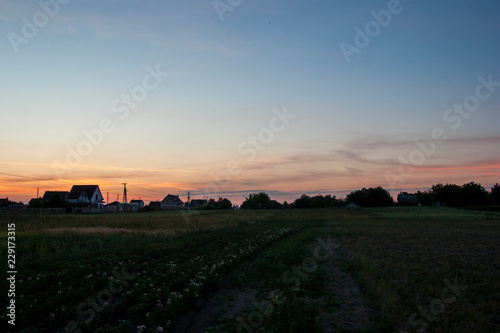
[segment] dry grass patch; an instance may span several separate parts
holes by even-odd
[[[75,228],[57,228],[47,229],[46,231],[50,233],[69,233],[92,234],[129,234],[135,232],[131,229],[119,228],[97,227],[87,227],[85,228],[79,227]]]

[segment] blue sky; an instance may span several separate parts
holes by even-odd
[[[342,42],[354,45],[355,27],[362,29],[374,19],[371,13],[387,9],[393,1],[297,1],[243,1],[220,18],[212,1],[71,1],[66,4],[58,4],[60,10],[25,44],[20,44],[16,53],[10,40],[13,33],[22,36],[23,18],[33,23],[33,16],[43,10],[38,3],[29,1],[3,1],[0,5],[0,109],[2,120],[0,127],[1,164],[0,195],[26,200],[33,196],[33,188],[63,189],[75,183],[98,183],[105,192],[120,193],[121,182],[137,184],[136,194],[152,200],[173,193],[193,192],[205,197],[204,185],[214,181],[209,173],[225,171],[228,160],[238,160],[243,172],[229,178],[215,195],[229,196],[237,203],[247,194],[260,190],[270,191],[279,200],[290,199],[301,193],[332,193],[341,196],[354,188],[380,185],[393,190],[427,188],[438,182],[462,183],[476,180],[488,188],[499,180],[499,113],[500,91],[493,92],[455,131],[442,119],[445,111],[474,93],[480,76],[500,82],[500,3],[488,1],[401,1],[388,24],[348,63],[340,47]],[[82,131],[97,128],[103,118],[111,120],[115,126],[80,164],[61,175],[54,172],[53,162],[65,162],[68,147],[76,147],[84,138]],[[414,140],[429,140],[432,129],[443,128],[449,138],[436,146],[436,151],[396,184],[387,182],[387,172],[395,174],[400,156],[408,156],[416,149]],[[170,73],[123,121],[112,111],[110,105],[143,81],[149,66]],[[274,115],[273,109],[285,109],[296,117],[249,162],[238,151],[239,145],[266,128]]]

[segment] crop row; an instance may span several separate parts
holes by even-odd
[[[175,327],[182,315],[204,295],[218,287],[222,277],[242,262],[254,256],[272,243],[290,233],[292,228],[269,228],[256,234],[216,234],[202,239],[200,244],[187,244],[183,247],[170,250],[168,242],[155,244],[145,250],[132,247],[123,253],[113,253],[97,258],[87,258],[77,262],[68,262],[66,266],[56,270],[49,270],[29,276],[20,276],[18,321],[26,331],[77,331],[120,331],[157,332],[170,331]],[[7,321],[2,313],[1,321]]]

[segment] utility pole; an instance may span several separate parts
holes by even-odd
[[[128,203],[127,198],[127,191],[126,187],[127,183],[122,183],[124,186],[123,201],[123,203],[126,203],[124,204]]]
[[[109,204],[109,192],[107,192],[107,197],[106,204]]]
[[[39,198],[39,189],[37,186],[37,194],[36,198]]]

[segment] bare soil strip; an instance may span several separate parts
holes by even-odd
[[[342,271],[340,267],[340,259],[348,254],[345,248],[338,247],[327,261],[321,264],[326,276],[321,298],[313,301],[317,304],[319,311],[319,323],[324,332],[376,332],[376,324],[372,321],[378,312],[367,306],[362,293],[352,277],[348,274]]]
[[[340,269],[340,261],[347,253],[346,249],[341,247],[336,249],[331,257],[326,261],[319,263],[319,268],[324,276],[324,284],[320,296],[312,296],[307,300],[317,309],[318,315],[317,319],[323,332],[376,332],[376,325],[372,319],[377,316],[377,312],[366,305],[363,295],[351,276]],[[228,327],[237,327],[237,318],[241,316],[245,318],[254,310],[258,294],[261,290],[254,281],[251,285],[247,285],[243,287],[224,287],[199,302],[182,320],[176,331],[185,333],[212,332],[226,332]],[[244,263],[245,266],[248,270],[248,263]]]

